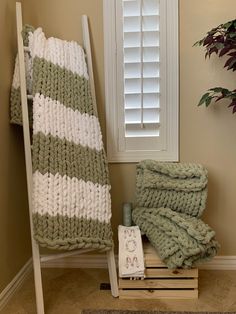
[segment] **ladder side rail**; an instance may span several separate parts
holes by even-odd
[[[90,37],[88,21],[88,17],[84,14],[82,17],[83,40],[84,48],[86,53],[87,59],[87,63],[89,76],[91,91],[93,101],[94,109],[97,115],[97,103],[96,98],[95,85],[93,71],[92,59],[91,48]],[[109,275],[111,287],[111,292],[114,298],[119,296],[118,288],[117,275],[115,259],[114,254],[114,250],[112,249],[107,252],[107,259]]]
[[[33,233],[32,205],[32,198],[33,180],[31,148],[29,123],[28,112],[27,94],[26,79],[25,66],[24,49],[22,35],[22,10],[20,2],[16,2],[16,14],[17,36],[18,53],[19,63],[20,83],[21,103],[22,111],[23,129],[24,143],[25,157],[26,169],[27,183],[28,199],[29,211],[30,225],[32,248],[32,253],[34,273],[36,299],[37,313],[40,314],[44,314],[44,306],[43,293],[41,271],[40,258],[39,247],[34,238]]]
[[[96,97],[95,86],[92,61],[91,47],[89,29],[88,22],[88,18],[86,15],[82,15],[82,23],[83,37],[83,41],[84,49],[86,54],[88,71],[89,76],[89,80],[91,89],[92,99],[95,112],[97,115],[97,104]]]

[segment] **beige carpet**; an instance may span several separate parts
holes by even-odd
[[[174,312],[166,311],[168,312],[150,311],[139,311],[121,310],[84,310],[80,313],[83,314],[235,314],[236,312]]]
[[[236,271],[200,271],[199,282],[199,298],[191,300],[170,300],[166,299],[162,300],[122,300],[117,298],[113,298],[109,290],[100,290],[99,288],[101,283],[109,282],[108,271],[104,269],[43,269],[43,282],[44,292],[45,312],[48,314],[80,314],[82,310],[87,309],[101,310],[105,309],[116,310],[120,310],[121,312],[112,312],[115,314],[127,313],[126,310],[139,311],[161,311],[165,314],[176,312],[183,314],[183,311],[190,312],[216,312],[220,313],[227,312],[235,313],[236,309]],[[3,314],[36,314],[34,283],[33,272],[18,292],[14,296],[0,313]]]

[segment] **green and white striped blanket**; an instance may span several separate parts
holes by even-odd
[[[28,28],[24,36],[24,45],[28,44],[29,50],[26,64],[27,72],[27,84],[28,90],[33,96],[33,112],[31,118],[33,130],[32,145],[33,167],[33,212],[34,236],[40,245],[54,249],[67,249],[86,248],[109,249],[113,246],[111,224],[111,208],[110,187],[107,162],[103,144],[99,121],[92,100],[86,63],[83,49],[75,42],[69,42],[54,38],[46,38],[41,28],[34,30]],[[18,62],[17,60],[14,75],[11,96],[11,122],[21,124],[20,88]]]

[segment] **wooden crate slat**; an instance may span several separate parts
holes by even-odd
[[[187,278],[191,277],[194,278],[198,278],[198,269],[178,269],[174,270],[166,268],[167,269],[150,268],[146,268],[145,271],[146,278],[153,278],[157,277],[160,278],[167,277],[176,278],[183,277]]]
[[[161,261],[157,258],[153,257],[154,258],[147,258],[145,255],[144,262],[146,267],[154,267],[167,268],[167,266]]]
[[[157,254],[156,250],[148,241],[147,243],[143,243],[143,248],[144,254],[148,254],[151,253]]]
[[[153,252],[147,252],[149,253],[144,253],[145,257],[148,258],[155,258],[161,262],[163,263],[159,257],[158,257],[157,253]]]
[[[119,279],[119,297],[122,299],[193,299],[198,298],[198,269],[168,269],[166,265],[160,260],[154,247],[148,242],[143,243],[145,266],[145,274],[146,278],[143,280],[139,280]]]
[[[155,279],[135,280],[134,281],[121,279],[119,281],[119,287],[123,289],[131,288],[132,289],[177,289],[181,288],[182,289],[197,288],[198,286],[198,280],[196,279]]]
[[[197,289],[193,290],[124,290],[120,289],[119,292],[119,297],[122,299],[193,299],[198,298],[198,291]]]
[[[155,247],[148,242],[144,242],[146,243],[143,243],[143,248],[144,254],[152,254],[157,255],[157,250],[154,248]]]

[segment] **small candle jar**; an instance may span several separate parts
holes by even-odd
[[[123,203],[123,225],[129,227],[132,225],[132,203]]]

